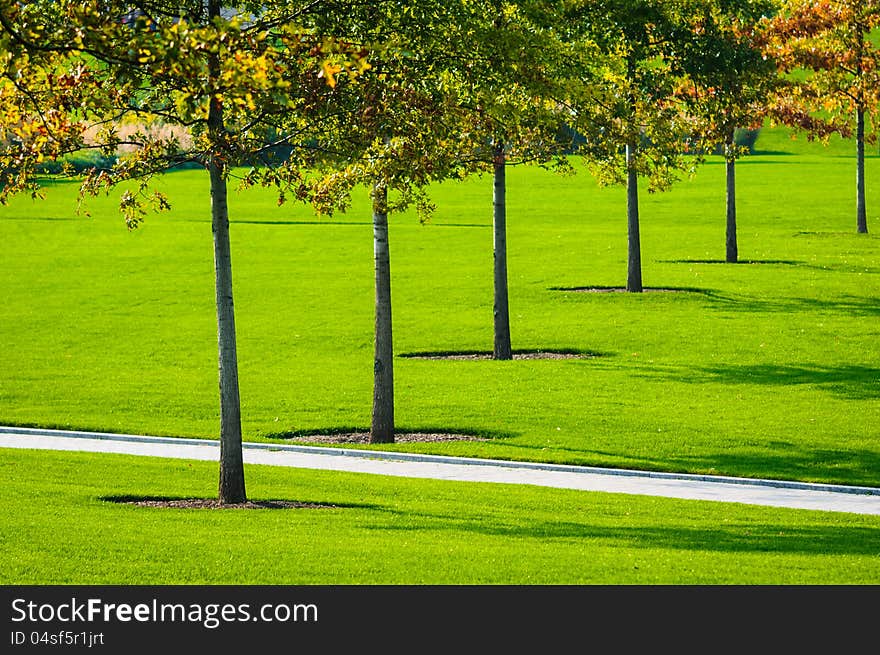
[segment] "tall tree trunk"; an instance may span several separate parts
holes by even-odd
[[[387,188],[382,184],[375,184],[373,191],[373,224],[374,246],[375,297],[374,374],[373,402],[370,437],[370,443],[394,443],[394,394],[390,267],[387,204]]]
[[[857,111],[857,229],[858,233],[868,233],[866,213],[865,188],[865,124],[864,109],[860,106]]]
[[[638,192],[638,174],[635,163],[637,145],[629,144],[626,147],[627,182],[627,209],[628,231],[628,265],[626,291],[631,292],[643,292],[642,279],[640,243]]]
[[[735,132],[731,131],[726,151],[726,263],[738,263],[738,256],[736,209],[735,161],[734,153],[735,143]]]
[[[234,314],[227,192],[224,163],[215,151],[210,156],[208,163],[211,190],[212,224],[214,248],[216,307],[217,312],[220,407],[221,418],[220,433],[220,456],[219,501],[225,504],[244,502],[246,497],[242,448],[242,440],[235,323]],[[221,143],[225,129],[222,102],[219,98],[213,97],[209,109],[208,126],[211,144]],[[216,56],[211,56],[209,63],[210,74],[213,79],[218,79],[220,74],[220,62]],[[209,17],[214,18],[220,14],[220,2],[209,0],[208,5]]]
[[[493,315],[494,319],[494,340],[493,357],[497,360],[512,360],[512,352],[509,315],[507,259],[506,208],[506,168],[505,147],[502,140],[495,145],[494,160],[493,206],[494,299]]]
[[[212,209],[212,224],[214,247],[216,307],[217,311],[220,407],[221,416],[220,435],[220,464],[219,499],[221,503],[238,503],[246,500],[242,449],[242,442],[235,328],[228,215],[226,192],[226,183],[221,167],[212,162],[209,166],[211,185]]]

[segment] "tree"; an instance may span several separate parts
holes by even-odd
[[[374,337],[374,387],[370,436],[370,443],[389,443],[394,441],[394,403],[392,315],[390,261],[388,230],[388,207],[387,188],[384,183],[379,182],[373,185],[372,194],[373,215],[375,314]]]
[[[586,104],[580,103],[575,117],[577,128],[586,138],[581,150],[601,184],[625,184],[627,191],[627,270],[626,291],[643,292],[639,205],[639,179],[647,178],[649,192],[667,190],[683,170],[694,169],[695,159],[685,156],[683,145],[689,135],[690,127],[678,89],[681,81],[681,44],[692,38],[689,21],[701,0],[662,3],[637,0],[630,2],[580,0],[571,3],[568,10],[569,38],[597,44],[606,57],[607,67],[601,82],[602,89],[587,95],[593,99]]]
[[[880,97],[880,52],[873,31],[880,23],[880,3],[876,0],[786,0],[778,17],[774,19],[768,37],[767,49],[778,61],[787,83],[777,96],[773,111],[773,119],[807,132],[809,138],[826,139],[835,132],[846,138],[856,134],[856,224],[858,233],[868,233],[865,195],[865,144],[877,142],[876,126]]]
[[[222,504],[246,501],[243,459],[227,195],[227,183],[235,166],[260,160],[268,164],[273,146],[292,145],[297,154],[276,165],[252,170],[247,182],[275,185],[310,200],[316,187],[305,177],[311,154],[301,146],[310,129],[321,121],[337,78],[356,75],[367,67],[364,52],[300,28],[299,20],[314,4],[247,2],[221,4],[218,0],[193,0],[186,2],[37,1],[25,4],[0,0],[0,36],[6,49],[3,73],[3,105],[11,119],[0,156],[3,195],[27,189],[37,194],[36,167],[46,158],[56,158],[86,147],[113,154],[124,144],[134,151],[109,169],[91,169],[82,180],[82,194],[95,194],[127,181],[136,181],[135,191],[124,190],[119,203],[129,229],[139,226],[148,208],[167,209],[169,199],[149,189],[152,177],[186,163],[197,163],[208,171],[214,250],[220,404],[220,470],[218,495]],[[168,123],[185,128],[185,137],[161,135],[150,129]],[[127,121],[139,127],[124,138],[119,127]],[[272,144],[265,141],[269,134],[280,134]]]
[[[322,180],[312,201],[319,213],[328,214],[348,206],[352,192],[366,187],[371,195],[373,224],[375,313],[374,332],[373,389],[370,435],[370,443],[390,443],[394,441],[394,391],[389,216],[413,205],[425,220],[433,209],[425,189],[432,182],[463,175],[463,166],[456,159],[460,108],[456,105],[455,80],[448,73],[450,60],[466,55],[472,21],[468,0],[457,2],[412,3],[405,6],[392,2],[354,4],[325,2],[321,13],[311,16],[310,27],[341,42],[372,44],[370,67],[352,83],[337,84],[334,113],[328,117],[320,134],[315,134],[314,150],[324,154],[314,162]]]
[[[510,360],[513,356],[509,307],[507,227],[507,166],[535,162],[568,173],[573,170],[564,155],[573,145],[561,137],[569,109],[566,103],[570,78],[586,69],[576,66],[576,55],[560,37],[556,29],[561,16],[553,4],[537,0],[516,3],[499,0],[489,0],[476,17],[471,59],[458,59],[457,72],[460,76],[461,104],[469,113],[463,115],[461,155],[468,165],[491,170],[493,178],[493,359]]]
[[[703,14],[693,17],[693,39],[685,42],[682,63],[685,75],[682,91],[695,125],[695,145],[703,152],[713,151],[720,144],[726,167],[726,224],[725,257],[727,263],[737,263],[738,257],[735,169],[736,160],[749,150],[737,144],[736,135],[739,128],[758,129],[767,115],[771,94],[777,78],[775,62],[764,51],[761,31],[766,25],[766,18],[775,12],[773,1],[763,2],[728,2],[705,6]]]

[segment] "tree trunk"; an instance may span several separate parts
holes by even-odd
[[[387,188],[381,184],[376,184],[373,191],[373,224],[374,246],[375,297],[374,374],[374,383],[370,443],[394,443],[394,399],[392,331],[389,245],[387,206]]]
[[[219,381],[221,418],[220,435],[220,466],[219,499],[221,503],[236,503],[246,501],[242,449],[242,441],[233,296],[226,181],[221,166],[213,159],[209,165],[212,206],[212,224],[214,247],[216,305],[218,326]]]
[[[495,148],[494,161],[493,208],[494,296],[493,314],[494,318],[494,340],[493,357],[497,360],[512,360],[512,351],[509,318],[507,260],[506,209],[506,162],[503,142],[499,142]]]
[[[642,279],[640,243],[638,193],[638,173],[635,165],[636,145],[628,144],[626,148],[627,182],[627,208],[628,230],[628,265],[626,291],[631,292],[643,292]]]
[[[242,448],[242,441],[234,313],[228,215],[226,193],[226,182],[221,169],[216,163],[210,163],[212,207],[212,224],[214,243],[215,283],[218,332],[220,408],[221,414],[220,439],[220,466],[219,497],[220,503],[237,503],[246,501]]]
[[[857,229],[858,233],[868,233],[866,213],[865,190],[865,120],[863,108],[859,107],[857,111]]]
[[[219,501],[224,504],[240,503],[246,500],[243,459],[235,323],[234,314],[227,192],[224,163],[215,152],[210,154],[208,165],[210,178],[215,272],[215,286],[218,334],[219,383],[221,420],[220,431],[220,458]],[[215,144],[221,141],[225,129],[223,117],[222,101],[215,96],[210,102],[208,126],[211,143]],[[220,64],[216,56],[211,56],[209,63],[211,78],[218,79],[220,72]],[[213,0],[208,3],[209,16],[213,18],[219,15],[220,3]]]
[[[735,147],[734,132],[731,132],[730,139],[727,149],[726,158],[726,263],[738,263],[737,227],[736,216],[735,160],[733,150]]]

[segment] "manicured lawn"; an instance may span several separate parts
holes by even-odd
[[[509,268],[514,349],[574,349],[601,355],[581,360],[440,361],[397,358],[395,369],[398,429],[467,431],[491,437],[490,441],[394,445],[396,449],[447,454],[871,485],[880,484],[880,243],[874,233],[880,230],[880,162],[873,152],[868,161],[869,236],[855,234],[854,162],[845,143],[826,150],[767,130],[758,141],[759,153],[738,164],[740,255],[747,263],[724,265],[724,166],[717,157],[667,194],[641,195],[644,284],[681,291],[638,294],[561,292],[557,287],[622,286],[625,281],[626,241],[623,189],[599,189],[587,172],[566,178],[531,167],[509,170]],[[43,202],[19,199],[0,210],[0,243],[4,244],[0,322],[5,355],[0,360],[0,423],[215,438],[218,422],[212,255],[206,174],[187,170],[162,180],[174,204],[173,213],[152,217],[136,232],[127,232],[111,197],[89,201],[90,217],[74,215],[74,186],[51,185]],[[233,263],[245,439],[262,440],[309,431],[369,426],[372,380],[372,235],[366,197],[356,197],[352,211],[326,220],[295,204],[277,207],[270,193],[251,191],[231,196]],[[491,179],[485,177],[435,188],[436,216],[427,226],[408,214],[392,217],[391,255],[396,353],[492,349]]]
[[[567,179],[530,167],[509,170],[510,289],[514,349],[571,349],[596,355],[578,360],[456,361],[396,358],[396,415],[400,430],[472,432],[486,441],[397,444],[382,449],[869,485],[880,485],[880,272],[879,157],[868,158],[869,235],[856,235],[851,144],[835,143],[827,149],[765,130],[756,154],[738,164],[741,265],[724,265],[724,166],[715,158],[668,194],[641,195],[644,284],[673,291],[639,294],[574,292],[563,288],[624,285],[626,243],[623,189],[599,189],[586,172]],[[0,449],[1,583],[190,584],[551,584],[877,584],[880,580],[878,517],[512,486],[425,481],[248,466],[249,498],[294,500],[335,505],[322,509],[210,511],[135,507],[106,501],[117,496],[214,497],[217,464],[115,456]],[[89,201],[90,217],[75,215],[73,185],[51,184],[44,202],[19,199],[0,210],[1,289],[0,423],[214,439],[218,422],[212,247],[206,175],[190,170],[163,179],[175,209],[128,233],[110,197]],[[231,196],[234,282],[245,439],[267,441],[317,431],[368,427],[372,384],[372,233],[365,195],[344,215],[319,219],[303,206],[276,206],[271,194],[254,191]],[[409,214],[392,217],[391,246],[396,353],[491,350],[491,180],[484,178],[436,187],[437,216],[426,226]]]
[[[880,534],[880,517],[491,484],[428,481],[258,466],[248,467],[250,497],[255,500],[290,500],[331,505],[325,508],[240,510],[156,509],[109,502],[108,497],[130,496],[210,497],[215,493],[216,465],[209,462],[0,449],[0,466],[4,482],[0,496],[0,542],[3,554],[0,584],[803,584],[877,584],[880,580],[877,545]]]

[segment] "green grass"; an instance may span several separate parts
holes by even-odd
[[[216,464],[102,454],[38,452],[0,449],[3,484],[0,494],[0,544],[4,553],[0,584],[394,584],[877,584],[880,580],[877,551],[880,517],[504,485],[413,480],[380,476],[254,466],[248,468],[249,494],[253,500],[283,499],[335,505],[331,508],[280,510],[175,510],[138,507],[106,501],[111,496],[211,497],[215,489]]]
[[[513,348],[567,348],[600,353],[601,357],[571,361],[426,361],[398,357],[395,366],[398,429],[468,431],[492,437],[491,441],[395,445],[394,449],[445,454],[869,485],[880,484],[880,329],[880,241],[855,232],[854,160],[840,143],[827,149],[766,130],[757,143],[758,154],[738,164],[740,257],[750,263],[724,265],[724,166],[717,157],[667,194],[642,195],[643,272],[646,286],[681,288],[681,293],[598,294],[557,291],[553,287],[623,286],[626,273],[624,190],[598,187],[587,173],[565,178],[532,167],[509,171],[509,259]],[[0,273],[0,329],[5,351],[0,363],[0,423],[215,438],[218,414],[212,250],[206,174],[190,171],[167,176],[162,182],[174,202],[173,213],[150,218],[138,231],[127,233],[111,198],[90,201],[91,218],[74,215],[74,186],[56,183],[41,203],[22,198],[0,211],[0,241],[7,252]],[[372,379],[372,235],[365,193],[346,215],[318,219],[303,206],[276,206],[270,193],[232,194],[231,228],[244,438],[261,441],[295,432],[369,426]],[[392,217],[391,254],[395,352],[491,350],[491,179],[474,179],[435,188],[436,216],[427,226],[408,214]],[[869,229],[879,231],[880,162],[874,154],[868,159]]]
[[[495,361],[429,361],[398,357],[395,366],[398,429],[467,431],[490,437],[489,441],[392,445],[382,449],[879,486],[880,482],[880,280],[878,156],[868,158],[869,235],[855,234],[853,144],[839,141],[826,148],[770,130],[759,137],[756,154],[737,164],[741,265],[724,265],[724,167],[717,157],[667,194],[641,195],[645,286],[682,289],[677,293],[574,293],[554,288],[624,285],[626,272],[625,196],[622,188],[599,189],[586,172],[566,179],[531,167],[509,170],[509,231],[512,328],[514,349],[573,349],[602,355],[583,360]],[[331,503],[336,509],[199,511],[139,508],[107,502],[106,496],[216,496],[216,463],[0,449],[4,483],[0,497],[1,583],[296,584],[326,583],[873,584],[880,582],[877,517],[488,484],[441,482],[248,466],[249,497]],[[217,437],[218,413],[212,250],[206,175],[189,170],[163,178],[175,209],[128,233],[110,197],[89,202],[91,217],[74,215],[74,185],[50,184],[45,201],[18,199],[0,211],[1,289],[0,423],[187,437]],[[372,235],[365,193],[348,214],[322,220],[300,206],[276,207],[271,194],[255,191],[231,195],[233,261],[244,437],[265,442],[298,432],[368,426],[372,383]],[[426,226],[409,214],[392,217],[391,240],[396,353],[491,350],[491,179],[485,178],[436,187],[437,216]]]

